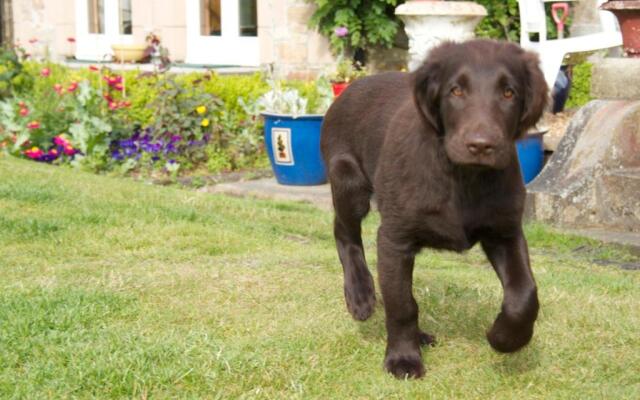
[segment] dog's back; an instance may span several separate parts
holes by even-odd
[[[359,79],[351,84],[336,100],[326,113],[322,127],[321,144],[322,152],[327,166],[331,165],[330,160],[333,155],[350,154],[356,158],[366,174],[372,179],[375,169],[376,162],[383,143],[385,133],[395,131],[388,128],[390,122],[401,111],[414,110],[413,100],[411,87],[412,83],[411,74],[399,72],[388,72]]]

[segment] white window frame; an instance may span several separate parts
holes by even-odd
[[[120,34],[119,7],[119,0],[104,0],[104,33],[101,34],[89,33],[89,24],[88,0],[75,0],[76,20],[76,51],[75,55],[76,59],[81,60],[98,61],[109,60],[114,53],[110,46],[114,44],[133,44],[133,35],[129,34]]]
[[[200,0],[186,0],[187,36],[187,46],[186,62],[190,64],[219,65],[248,66],[258,66],[260,62],[260,56],[258,36],[240,36],[239,15],[239,0],[221,0],[221,36],[207,36],[201,35],[201,15]]]

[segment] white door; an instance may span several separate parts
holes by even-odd
[[[132,27],[131,0],[75,0],[76,18],[76,58],[80,60],[103,61],[113,54],[111,44],[133,44]]]
[[[186,0],[187,32],[187,51],[186,62],[192,64],[255,66],[259,65],[259,50],[257,20],[257,0]]]

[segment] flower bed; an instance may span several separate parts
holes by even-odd
[[[93,65],[81,70],[74,70],[57,64],[24,61],[17,63],[5,63],[1,68],[18,70],[4,87],[4,97],[0,97],[0,151],[41,162],[72,165],[96,171],[133,172],[149,175],[175,175],[216,173],[220,171],[267,167],[268,163],[263,149],[262,124],[255,101],[270,89],[267,80],[260,74],[237,76],[221,76],[210,72],[179,75],[164,73],[119,72]],[[311,82],[287,82],[285,86],[297,88],[311,103],[319,101],[315,84]]]

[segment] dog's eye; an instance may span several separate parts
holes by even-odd
[[[457,86],[456,86],[451,89],[451,94],[454,96],[459,97],[463,96],[463,92],[461,88]]]
[[[506,99],[511,99],[513,98],[515,93],[514,92],[511,88],[505,88],[503,91],[503,97]]]

